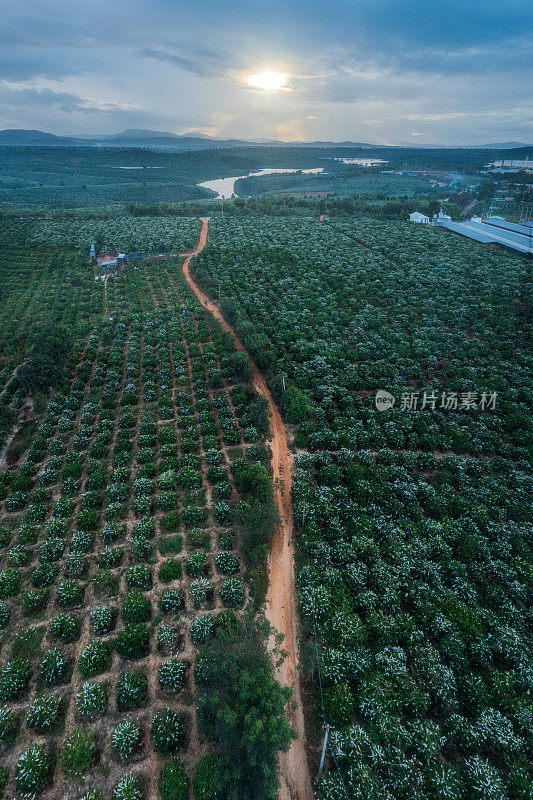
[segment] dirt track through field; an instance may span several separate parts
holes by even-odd
[[[181,267],[186,281],[200,302],[234,338],[237,350],[248,355],[254,386],[258,392],[267,398],[271,415],[270,424],[273,475],[274,481],[274,498],[281,523],[273,539],[269,561],[268,591],[266,602],[266,616],[275,629],[284,635],[282,648],[288,653],[282,665],[277,671],[277,677],[281,684],[292,688],[296,708],[288,710],[291,726],[298,734],[299,738],[293,742],[288,753],[280,753],[280,784],[279,800],[312,800],[313,794],[306,756],[304,717],[301,703],[300,680],[298,668],[298,620],[295,602],[294,567],[293,522],[291,495],[291,460],[283,421],[264,378],[231,327],[224,318],[220,310],[196,284],[190,275],[190,264],[192,257],[202,251],[207,242],[208,220],[204,218],[197,246],[186,255]]]

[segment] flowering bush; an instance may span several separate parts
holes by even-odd
[[[140,781],[138,777],[132,773],[128,773],[121,778],[116,784],[113,791],[113,800],[142,800],[142,791]]]
[[[81,604],[83,597],[83,591],[80,585],[75,580],[68,579],[61,582],[57,588],[56,597],[58,604],[62,607],[73,607]]]
[[[227,525],[232,523],[233,517],[233,512],[231,507],[227,503],[219,502],[215,504],[213,511],[216,523],[219,525]]]
[[[145,517],[140,520],[136,523],[135,531],[139,536],[143,536],[148,538],[152,536],[154,532],[154,524],[153,520],[149,517]]]
[[[157,645],[161,650],[173,652],[178,647],[178,635],[173,627],[162,623],[158,626],[157,633]]]
[[[33,589],[24,594],[23,603],[24,610],[26,614],[34,614],[40,612],[45,607],[48,596],[48,592],[43,589]]]
[[[135,672],[123,672],[119,677],[117,684],[117,707],[122,711],[141,706],[147,701],[147,681],[145,676]]]
[[[183,600],[179,591],[172,589],[164,590],[161,596],[160,605],[161,612],[164,614],[174,613],[183,607]]]
[[[159,681],[161,686],[176,691],[182,688],[183,681],[185,676],[185,664],[176,657],[174,657],[162,663],[159,668]]]
[[[238,571],[239,565],[237,561],[230,553],[220,552],[215,557],[215,564],[217,571],[223,574],[232,575]]]
[[[50,771],[51,765],[49,753],[47,748],[39,745],[34,745],[24,752],[20,757],[16,763],[14,777],[17,790],[24,793],[36,793],[41,791],[45,785]]]
[[[55,726],[59,717],[60,707],[60,702],[58,698],[54,696],[41,695],[36,697],[32,704],[29,706],[26,718],[26,724],[28,728],[32,728],[41,733],[49,731]]]
[[[12,742],[16,736],[17,732],[17,718],[7,705],[2,707],[0,707],[0,743],[4,744],[8,744]]]
[[[109,544],[125,537],[125,527],[119,523],[112,521],[107,521],[104,525],[99,536],[103,544]]]
[[[152,722],[150,734],[156,748],[160,753],[165,754],[175,752],[181,745],[183,741],[183,728],[179,716],[168,708],[164,708],[154,714]]]
[[[140,746],[141,734],[139,726],[128,718],[117,725],[113,731],[111,738],[111,744],[118,757],[122,760],[128,759],[135,751]]]
[[[242,581],[238,578],[234,577],[226,580],[220,588],[219,593],[222,600],[226,605],[233,607],[241,604],[244,599],[244,587]]]
[[[67,672],[68,666],[67,658],[56,648],[52,650],[48,650],[40,665],[40,676],[43,681],[50,684],[56,684],[61,682],[65,677]]]
[[[68,614],[60,613],[54,619],[50,627],[50,633],[52,637],[65,642],[71,642],[76,640],[80,634],[81,626],[79,619]]]
[[[4,668],[0,674],[0,700],[5,701],[16,700],[20,698],[26,690],[30,679],[31,671],[29,662],[24,659],[13,659],[5,664]]]
[[[94,608],[90,613],[90,617],[94,634],[102,634],[107,632],[112,628],[114,619],[112,611],[106,606],[102,606]]]
[[[76,694],[75,702],[78,714],[85,719],[93,719],[96,715],[104,713],[107,703],[107,697],[105,689],[103,685],[96,682],[84,682]]]
[[[126,580],[129,587],[133,587],[141,589],[147,589],[151,584],[151,574],[150,569],[147,565],[136,564],[128,569],[126,573]]]
[[[190,635],[194,644],[204,644],[210,639],[214,632],[214,623],[212,617],[208,616],[200,616],[195,618],[191,626]]]
[[[49,537],[40,548],[39,556],[42,562],[52,562],[56,561],[62,557],[65,546],[63,539],[58,537]]]
[[[87,678],[108,670],[111,664],[111,654],[109,648],[105,643],[98,640],[90,640],[79,656],[78,665],[79,670],[83,678]]]
[[[0,572],[0,598],[3,599],[16,595],[20,590],[22,579],[19,570],[14,568],[9,567]]]

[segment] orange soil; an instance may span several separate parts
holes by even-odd
[[[281,685],[291,687],[296,708],[288,707],[288,714],[291,726],[298,734],[299,738],[292,743],[288,753],[280,753],[280,784],[279,800],[312,800],[313,794],[306,756],[304,718],[302,709],[298,663],[299,650],[297,637],[298,619],[295,600],[293,527],[293,518],[291,498],[291,462],[286,433],[280,413],[274,401],[264,378],[251,357],[247,353],[255,389],[267,399],[271,415],[270,426],[272,461],[274,484],[274,497],[280,520],[280,525],[273,539],[268,568],[269,572],[268,589],[266,601],[266,616],[274,628],[284,636],[283,647],[287,655],[276,674]],[[188,284],[200,302],[234,338],[237,350],[246,353],[245,349],[233,330],[223,316],[220,310],[196,284],[190,275],[190,264],[192,257],[203,250],[207,242],[208,219],[203,219],[199,240],[194,250],[187,253],[182,265],[183,274]]]

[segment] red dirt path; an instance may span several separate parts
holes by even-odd
[[[313,794],[307,761],[305,744],[306,740],[300,688],[300,677],[298,669],[298,618],[295,601],[293,528],[293,518],[291,498],[291,460],[286,433],[281,416],[264,378],[219,309],[197,285],[190,275],[190,264],[192,257],[202,251],[207,242],[208,220],[203,218],[199,240],[195,248],[186,254],[182,266],[183,274],[188,284],[200,302],[234,338],[237,350],[247,354],[255,389],[267,399],[271,415],[270,426],[272,461],[274,484],[274,498],[281,523],[273,539],[269,561],[268,589],[265,609],[267,618],[276,630],[284,635],[283,648],[288,654],[277,671],[277,677],[281,684],[292,688],[296,709],[288,708],[288,714],[291,726],[298,734],[299,738],[292,743],[288,753],[280,753],[280,783],[279,800],[313,800]]]

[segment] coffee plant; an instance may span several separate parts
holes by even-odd
[[[106,708],[107,702],[107,697],[105,689],[102,684],[95,682],[86,682],[81,685],[75,697],[76,708],[79,715],[85,719],[91,719],[99,714],[103,714]]]
[[[183,739],[183,729],[181,721],[178,715],[169,708],[164,708],[154,714],[151,727],[150,734],[155,747],[161,753],[171,753],[175,751],[182,745]]]
[[[31,794],[40,792],[44,787],[48,778],[51,767],[51,763],[48,750],[45,746],[37,745],[33,745],[24,752],[18,760],[15,766],[14,778],[16,787],[19,792]]]
[[[128,773],[121,778],[116,784],[113,791],[113,800],[143,800],[143,795],[140,780],[134,773]]]
[[[113,731],[111,738],[111,744],[118,757],[122,760],[128,759],[135,751],[139,747],[141,735],[139,727],[131,719],[127,719],[117,725]]]
[[[117,705],[120,710],[127,710],[138,707],[146,703],[148,695],[147,686],[147,681],[145,676],[135,672],[124,672],[119,677],[117,684]]]
[[[53,728],[57,722],[60,711],[60,700],[54,696],[41,695],[36,697],[32,704],[28,709],[26,720],[27,727],[35,729],[39,733],[47,732]]]
[[[84,731],[81,729],[74,729],[68,736],[63,745],[61,756],[63,767],[67,773],[78,775],[83,774],[94,765],[96,757],[96,747],[92,733]]]

